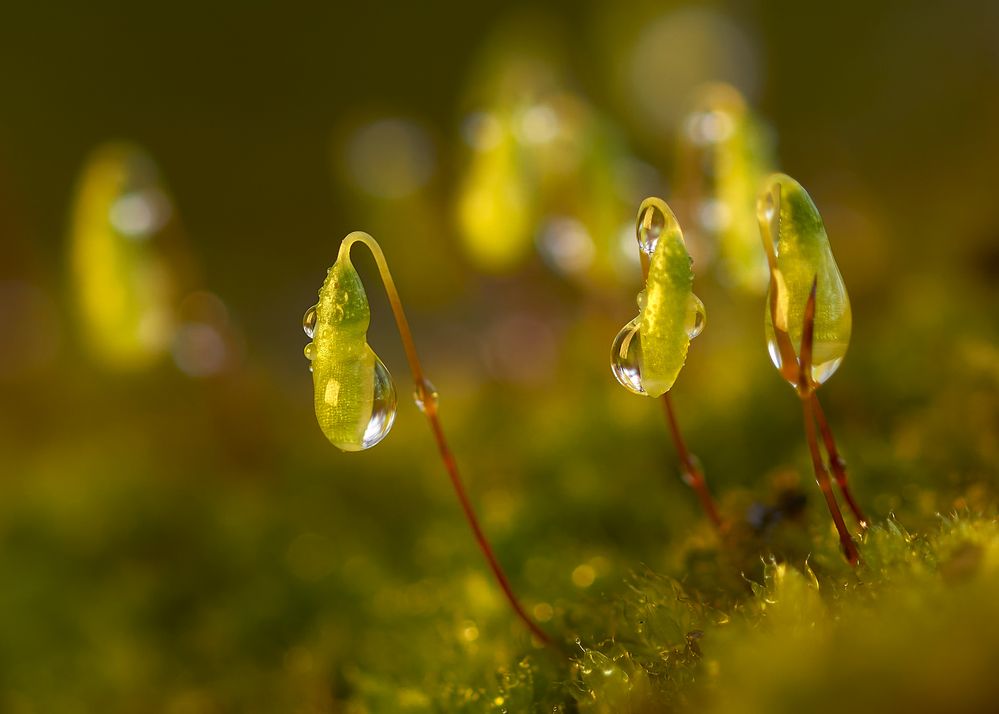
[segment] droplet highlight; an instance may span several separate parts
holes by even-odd
[[[692,340],[698,336],[703,330],[706,322],[706,311],[703,303],[695,294],[691,293],[688,300],[688,309],[686,323],[686,332],[688,339]]]
[[[312,305],[306,312],[303,318],[303,329],[307,337],[311,339],[314,337],[318,316],[317,305]]]
[[[656,205],[646,202],[641,206],[636,233],[638,242],[641,250],[649,256],[654,254],[667,222],[665,213]]]
[[[430,407],[436,411],[439,401],[439,394],[435,386],[427,379],[424,378],[415,387],[413,395],[414,402],[419,410],[425,414]]]

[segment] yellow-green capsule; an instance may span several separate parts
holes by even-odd
[[[702,331],[705,320],[704,306],[692,291],[693,273],[681,230],[670,208],[661,199],[649,198],[642,203],[638,217],[637,234],[641,250],[651,256],[645,289],[639,296],[639,315],[619,332],[612,346],[611,364],[614,375],[623,386],[636,393],[657,397],[669,391],[683,366],[691,340]]]
[[[169,348],[175,329],[175,311],[183,262],[172,204],[164,188],[155,163],[140,147],[125,143],[111,143],[96,149],[87,162],[78,183],[70,228],[70,258],[75,302],[83,336],[91,354],[106,367],[114,369],[137,369],[150,365]]]
[[[456,207],[458,228],[468,254],[478,267],[488,271],[500,272],[511,269],[530,252],[536,216],[534,192],[530,186],[524,153],[515,136],[509,119],[500,113],[481,113],[477,131],[487,136],[478,140],[460,189]]]
[[[766,180],[759,197],[757,209],[765,251],[771,264],[772,280],[765,313],[765,325],[768,348],[772,361],[793,386],[797,387],[796,368],[790,370],[784,369],[779,333],[787,334],[796,359],[800,354],[804,311],[814,281],[816,288],[816,300],[811,378],[815,384],[822,384],[835,372],[845,356],[851,335],[852,317],[847,290],[834,258],[821,217],[811,198],[798,182],[785,174],[774,174]]]
[[[310,360],[313,377],[315,413],[320,427],[330,442],[343,451],[359,451],[372,447],[386,437],[394,423],[397,402],[395,385],[387,369],[367,343],[366,339],[370,318],[370,311],[363,285],[347,254],[343,253],[330,269],[319,293],[319,302],[306,312],[303,324],[306,335],[313,339],[305,347],[305,356]]]

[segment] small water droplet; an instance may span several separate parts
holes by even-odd
[[[655,251],[662,233],[666,225],[666,217],[662,210],[654,205],[648,205],[640,216],[637,228],[637,239],[641,250],[651,256]]]
[[[305,313],[303,320],[303,328],[305,333],[310,339],[313,338],[317,321],[317,305],[312,305]]]
[[[764,218],[768,221],[774,221],[776,205],[773,192],[769,192],[765,195],[763,206]]]
[[[686,322],[686,331],[688,339],[692,340],[698,336],[702,331],[706,322],[706,312],[703,303],[695,294],[691,293],[689,298]]]
[[[439,394],[436,388],[429,380],[424,377],[421,382],[416,385],[413,395],[414,401],[420,411],[426,413],[428,407],[432,406],[436,412],[439,399]]]
[[[317,352],[317,348],[313,342],[310,342],[304,346],[304,356],[311,362],[316,358]]]
[[[612,343],[611,360],[611,368],[615,378],[623,387],[636,394],[644,395],[645,391],[642,385],[640,365],[641,348],[640,337],[640,316],[634,319],[621,329]]]
[[[647,303],[647,293],[644,289],[638,293],[636,301],[640,312],[644,310]]]

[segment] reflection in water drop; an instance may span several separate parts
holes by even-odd
[[[692,340],[700,334],[705,326],[706,318],[706,312],[703,303],[695,294],[691,293],[689,299],[688,310],[686,322],[686,331],[688,338]]]
[[[654,254],[663,230],[666,224],[666,216],[656,205],[648,205],[640,215],[637,230],[637,239],[641,250],[650,256]]]
[[[426,413],[428,408],[432,406],[435,411],[439,402],[439,394],[435,386],[429,380],[424,377],[421,382],[416,385],[413,395],[414,401],[421,412]]]
[[[304,355],[310,362],[315,360],[317,353],[317,348],[313,342],[310,342],[305,345],[304,350]]]
[[[335,444],[340,448],[346,451],[364,450],[372,447],[384,439],[388,434],[394,423],[397,407],[397,396],[393,379],[384,364],[376,356],[373,374],[374,387],[370,415],[368,419],[361,438],[359,447],[353,444]]]
[[[303,318],[303,329],[307,337],[313,338],[314,336],[318,313],[317,312],[317,305],[312,305],[306,312]]]
[[[640,327],[641,316],[634,319],[621,329],[612,343],[611,358],[611,368],[615,378],[623,387],[636,394],[644,395],[645,391],[642,385],[640,364],[641,354]]]
[[[359,358],[340,361],[324,359],[313,361],[313,374],[317,420],[328,440],[339,449],[349,452],[365,450],[377,444],[387,436],[394,422],[397,406],[397,394],[393,379],[385,366],[369,347],[364,346],[364,355]]]
[[[836,339],[823,339],[817,334],[813,346],[811,378],[815,384],[820,385],[829,379],[837,370],[844,358],[848,347],[848,340]],[[768,353],[772,362],[777,369],[781,370],[783,362],[774,331],[769,309],[765,313],[765,327]],[[796,376],[795,379],[787,379],[791,386],[797,388],[798,384]],[[795,372],[797,376],[798,367]]]

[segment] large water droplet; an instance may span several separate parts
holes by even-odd
[[[374,372],[374,392],[371,415],[361,441],[360,450],[371,448],[386,437],[394,424],[397,408],[397,395],[393,379],[384,364],[376,356]]]
[[[435,386],[427,379],[423,378],[421,382],[417,383],[413,394],[414,402],[421,412],[426,413],[428,408],[432,407],[436,411],[439,400],[439,394]]]
[[[313,338],[317,321],[317,305],[312,305],[305,313],[303,320],[303,329],[305,333],[310,339]]]
[[[637,230],[637,239],[641,250],[651,256],[655,251],[662,233],[666,225],[666,216],[661,209],[654,205],[648,205],[640,215]]]
[[[844,359],[848,346],[849,332],[847,327],[846,339],[842,339],[837,335],[816,336],[813,345],[813,351],[811,373],[811,379],[817,385],[821,385],[835,373]],[[783,363],[770,316],[770,310],[765,310],[765,329],[768,353],[773,364],[780,371]],[[793,379],[787,379],[791,386],[797,388],[798,384],[797,376]],[[796,364],[795,375],[799,372]]]
[[[615,378],[624,387],[635,394],[644,395],[645,391],[642,385],[640,365],[641,348],[640,337],[640,316],[634,319],[621,329],[612,343],[611,358],[611,368]]]
[[[373,447],[386,437],[394,424],[397,408],[397,393],[391,374],[378,357],[371,353],[374,360],[373,369],[366,371],[372,381],[369,389],[357,390],[335,376],[321,388],[322,396],[331,407],[330,412],[320,417],[320,422],[328,439],[339,449],[349,452],[361,451]],[[323,423],[325,417],[328,423]]]
[[[691,293],[688,300],[688,309],[685,326],[688,339],[692,340],[698,336],[702,331],[706,322],[706,312],[703,303],[695,294]]]

